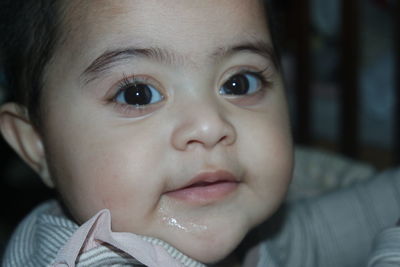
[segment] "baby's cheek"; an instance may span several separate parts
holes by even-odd
[[[136,222],[137,218],[144,218],[145,208],[141,204],[141,199],[143,202],[143,197],[137,185],[128,177],[122,177],[119,175],[111,175],[106,178],[104,177],[97,182],[96,189],[96,195],[91,197],[96,203],[96,209],[100,210],[103,209],[108,209],[111,213],[113,231],[133,232],[138,230],[131,228],[141,225],[140,220]]]
[[[73,179],[75,180],[68,186],[68,182],[63,189],[65,197],[69,203],[69,208],[79,223],[83,223],[89,219],[102,209],[107,209],[112,210],[116,207],[120,206],[126,202],[125,195],[122,191],[123,185],[119,176],[112,173],[109,169],[103,168],[90,168],[94,165],[88,164],[83,169],[81,165],[80,171],[75,171]],[[107,166],[105,165],[99,164],[98,166]]]
[[[112,210],[116,208],[116,207],[120,208],[124,207],[129,200],[128,197],[132,198],[131,197],[135,194],[129,194],[130,189],[130,185],[124,181],[124,179],[120,175],[114,174],[99,176],[95,183],[95,194],[92,198],[97,199],[97,204],[103,209],[108,209]]]

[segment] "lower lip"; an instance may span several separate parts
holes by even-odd
[[[168,192],[166,195],[173,198],[193,204],[208,204],[222,199],[236,190],[239,184],[236,182],[226,181],[228,182],[221,182],[212,184],[205,186],[201,186],[185,188],[174,191]]]

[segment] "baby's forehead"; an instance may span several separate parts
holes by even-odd
[[[249,21],[255,22],[255,18],[261,23],[265,23],[265,14],[263,1],[257,0],[221,0],[217,1],[209,0],[170,0],[166,2],[158,0],[120,0],[116,1],[102,0],[91,1],[79,0],[71,0],[66,3],[63,14],[65,28],[64,32],[68,34],[68,38],[87,37],[98,32],[105,33],[104,28],[111,28],[109,32],[113,31],[123,36],[123,32],[118,32],[127,22],[132,21],[134,22],[133,26],[135,31],[146,33],[158,29],[152,35],[162,34],[164,28],[168,29],[169,25],[157,23],[171,18],[183,25],[187,24],[190,27],[197,23],[197,25],[205,24],[210,26],[210,33],[213,27],[220,27],[224,22],[224,15],[228,14],[234,19],[242,25],[249,25]],[[232,25],[234,28],[238,25]]]
[[[192,56],[211,46],[208,50],[215,50],[218,46],[223,47],[228,43],[233,43],[244,36],[255,36],[259,39],[268,38],[268,31],[261,6],[258,0],[241,1],[237,0],[222,0],[217,2],[209,0],[172,0],[167,3],[155,0],[137,1],[108,1],[104,0],[92,1],[75,0],[69,4],[64,25],[65,31],[64,42],[60,52],[67,53],[63,56],[69,60],[81,61],[85,59],[90,60],[107,51],[121,47],[133,46],[138,47],[164,47],[178,51],[182,54],[188,54]],[[197,49],[192,49],[194,45]],[[261,34],[260,29],[264,30]]]

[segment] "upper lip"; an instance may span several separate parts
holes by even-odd
[[[221,170],[217,170],[219,171],[207,172],[203,172],[193,177],[189,182],[185,184],[181,187],[172,191],[180,190],[191,187],[200,186],[205,186],[216,183],[229,182],[240,182],[238,178],[230,172],[229,171]]]

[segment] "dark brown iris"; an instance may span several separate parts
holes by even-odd
[[[124,93],[124,97],[127,104],[132,105],[136,105],[138,106],[150,104],[152,99],[152,93],[148,85],[144,84],[134,84],[125,89]]]
[[[246,76],[241,74],[238,74],[231,77],[228,81],[227,80],[223,86],[224,90],[224,93],[230,95],[243,95],[247,93],[248,93],[249,87],[249,82]]]

